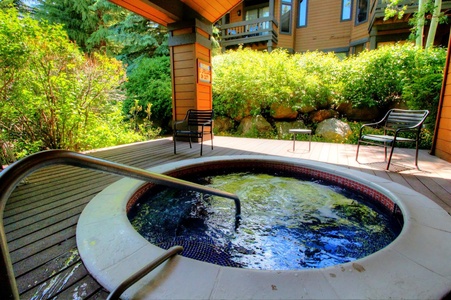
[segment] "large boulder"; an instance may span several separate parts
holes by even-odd
[[[273,130],[271,125],[263,116],[259,115],[255,116],[248,116],[243,118],[240,123],[237,130],[240,135],[244,136],[258,136],[265,132],[271,131]]]
[[[335,142],[340,142],[346,139],[352,132],[350,126],[346,123],[337,119],[334,118],[325,120],[318,124],[315,134],[321,136],[328,141]]]
[[[298,112],[294,110],[289,106],[277,103],[273,103],[270,108],[271,110],[271,116],[275,119],[286,119],[290,120],[291,119],[293,120],[297,118]]]
[[[315,123],[319,123],[327,119],[338,117],[338,112],[334,110],[330,109],[321,109],[323,110],[318,110],[310,113],[309,115],[310,121],[314,122]]]
[[[233,129],[234,127],[234,121],[230,118],[221,116],[214,119],[214,131],[219,133],[220,132],[227,132]]]
[[[291,129],[302,129],[307,128],[302,120],[297,120],[293,122],[275,122],[275,126],[277,133],[279,139],[282,139],[286,137],[290,134],[289,131]]]

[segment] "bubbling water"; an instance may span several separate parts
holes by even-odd
[[[129,217],[136,230],[149,241],[165,249],[178,243],[186,248],[181,255],[225,266],[270,270],[292,270],[308,268],[321,268],[358,259],[380,250],[394,240],[400,231],[400,227],[365,200],[365,196],[351,192],[346,189],[316,180],[301,180],[297,178],[259,173],[235,172],[228,174],[201,177],[197,181],[215,188],[237,194],[242,202],[242,222],[236,231],[233,220],[235,208],[229,199],[213,196],[202,195],[196,192],[182,191],[159,187],[153,188],[144,201],[140,201],[129,213]]]

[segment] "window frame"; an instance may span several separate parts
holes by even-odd
[[[280,3],[280,11],[279,26],[279,30],[280,34],[292,35],[292,27],[293,4],[293,0],[281,0]],[[282,28],[282,19],[283,13],[282,15],[283,10],[283,6],[290,6],[289,21],[289,25],[288,31],[283,31]]]
[[[342,0],[341,12],[340,19],[343,22],[350,21],[352,20],[353,12],[353,0]],[[346,1],[350,3],[349,16],[348,18],[343,18]]]
[[[298,3],[298,7],[297,20],[296,24],[297,28],[300,28],[307,27],[308,23],[308,0],[299,0]],[[305,8],[304,17],[305,21],[303,25],[300,25],[301,15],[301,8],[302,2],[305,2]]]
[[[355,19],[355,25],[359,25],[367,22],[369,18],[369,4],[370,6],[369,0],[357,0],[356,2]],[[364,20],[360,21],[359,22],[359,17],[358,17],[360,5],[361,1],[366,1],[367,8],[366,9],[366,17]]]

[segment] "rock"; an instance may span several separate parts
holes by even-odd
[[[338,112],[334,110],[330,109],[326,109],[322,110],[318,110],[311,113],[309,117],[311,121],[315,123],[319,123],[327,119],[338,117]]]
[[[329,141],[336,142],[340,142],[346,139],[352,132],[350,126],[346,123],[337,119],[329,119],[325,120],[318,124],[315,134],[321,136]]]
[[[309,113],[315,110],[316,110],[315,106],[311,105],[305,105],[307,106],[303,106],[299,109],[299,113],[300,112],[304,114]]]
[[[221,117],[223,116],[215,118],[214,123],[214,128],[215,132],[225,132],[229,131],[234,128],[234,124],[233,120],[227,117]]]
[[[292,128],[298,129],[302,129],[307,128],[302,120],[297,120],[293,122],[275,122],[275,126],[277,133],[279,139],[283,139],[285,137],[289,134],[289,129],[294,129]]]
[[[273,103],[270,108],[271,110],[271,116],[275,119],[290,119],[294,120],[297,118],[298,112],[290,107],[282,104],[277,103]]]
[[[262,133],[273,130],[270,123],[263,117],[260,115],[256,115],[258,116],[250,116],[244,117],[241,121],[239,126],[238,127],[238,133],[239,133],[244,136],[257,136]]]

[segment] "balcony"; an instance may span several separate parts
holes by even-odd
[[[243,21],[229,24],[222,25],[220,26],[221,32],[221,41],[220,43],[223,49],[232,48],[241,44],[248,45],[252,44],[265,43],[267,46],[268,50],[272,50],[272,47],[276,46],[278,42],[278,23],[271,17],[265,17],[247,21]]]
[[[385,18],[385,8],[388,5],[381,0],[371,0],[370,12],[369,13],[370,18],[369,27],[369,31],[375,24],[376,20]],[[399,3],[398,7],[400,10],[403,6],[407,6],[407,10],[406,8],[405,13],[404,19],[406,20],[409,19],[412,14],[418,11],[418,0],[404,0]],[[451,0],[442,0],[442,4],[441,8],[443,12],[451,9]]]

